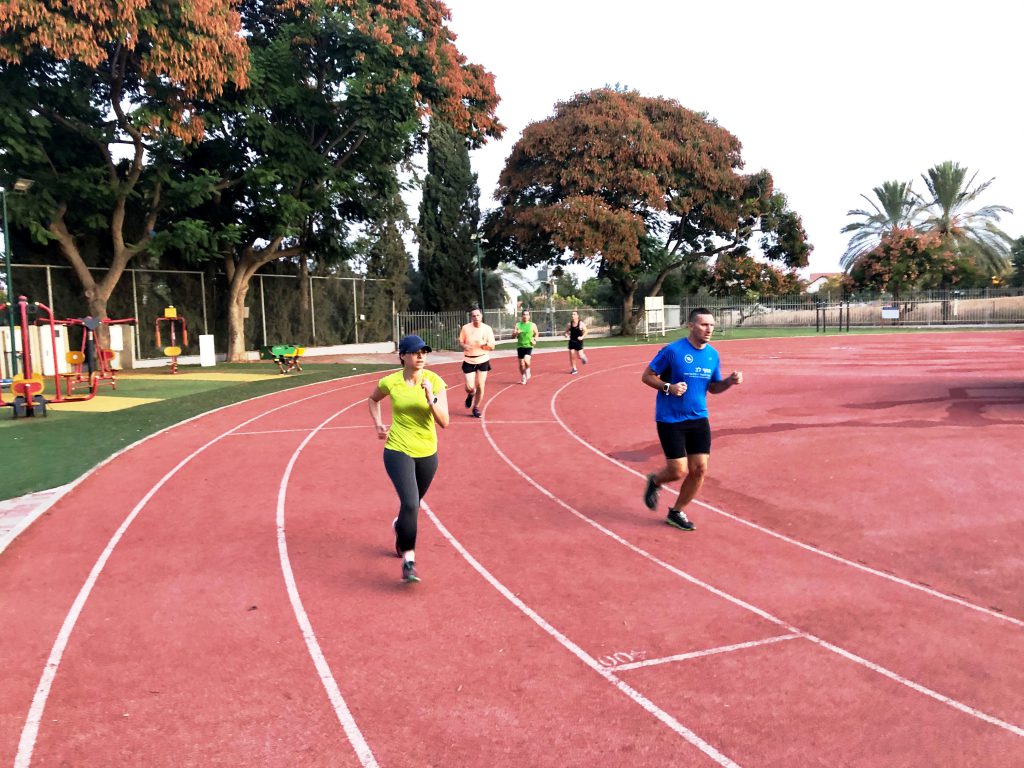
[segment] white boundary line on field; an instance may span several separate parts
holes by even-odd
[[[729,519],[809,552],[898,584],[1012,624],[1024,628],[1024,620],[975,604],[962,598],[956,597],[851,560],[800,541],[698,500],[693,500],[694,503]],[[556,401],[562,391],[571,385],[586,378],[633,365],[629,364],[594,372],[566,383],[555,392],[551,401],[551,411],[555,419],[567,434],[603,459],[643,480],[646,476],[642,473],[609,456],[576,434],[560,417],[556,408]],[[667,489],[673,489],[672,485],[661,486]]]
[[[788,633],[781,635],[752,641],[679,654],[665,657],[615,665],[612,669],[619,670],[629,670],[641,668],[714,655],[733,652],[794,639],[802,638],[802,634]]]
[[[364,402],[361,398],[333,414],[312,430],[294,451],[281,478],[278,495],[276,517],[277,543],[282,573],[290,602],[308,651],[336,715],[363,768],[377,768],[378,764],[344,698],[318,641],[314,630],[301,598],[289,557],[285,524],[285,515],[287,491],[293,469],[300,455],[309,442],[333,420],[343,413]]]
[[[179,471],[208,448],[233,432],[269,414],[301,402],[337,392],[351,387],[362,386],[364,381],[331,388],[303,398],[293,399],[279,406],[262,412],[222,433],[195,450],[172,468],[148,491],[129,513],[110,539],[91,570],[68,612],[55,640],[35,692],[22,730],[13,768],[29,768],[49,694],[74,628],[97,581],[114,550],[132,523],[157,492]],[[75,485],[133,447],[184,424],[223,409],[218,408],[158,431],[123,449],[89,471],[71,485]],[[224,406],[228,408],[282,393],[278,391]],[[315,382],[303,388],[333,382]]]
[[[553,626],[527,605],[474,558],[441,522],[426,502],[421,502],[422,507],[443,536],[476,572],[505,598],[568,651],[633,701],[691,744],[699,749],[719,765],[729,768],[739,768],[738,764],[716,749],[621,679]]]
[[[63,497],[96,472],[122,455],[144,443],[167,432],[220,411],[239,406],[267,397],[271,397],[280,394],[332,383],[336,381],[355,379],[364,376],[373,376],[381,373],[376,371],[337,379],[314,382],[278,390],[217,407],[167,426],[141,438],[110,455],[67,484],[50,490],[53,494],[31,511],[13,528],[5,535],[0,538],[0,554],[4,551],[14,540],[19,535]]]
[[[922,685],[901,675],[796,627],[769,612],[711,585],[659,558],[585,515],[540,484],[508,458],[492,438],[487,428],[486,408],[483,413],[483,433],[493,449],[512,470],[543,495],[581,520],[640,556],[697,586],[784,629],[788,633],[795,634],[819,646],[915,691],[964,713],[1024,738],[1024,728],[1002,720]],[[511,384],[493,396],[489,402],[488,406],[509,389]],[[553,414],[555,399],[567,384],[560,388],[552,395],[551,406]]]

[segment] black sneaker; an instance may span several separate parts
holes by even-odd
[[[395,534],[395,552],[396,556],[401,557],[403,553],[399,546],[397,532],[397,527],[398,517],[396,516],[393,521],[392,527]]]
[[[669,509],[665,522],[669,525],[684,531],[691,531],[695,530],[695,526],[686,516],[682,511]]]
[[[656,509],[658,499],[659,487],[654,481],[655,474],[647,474],[647,482],[643,498],[645,506],[652,511]]]
[[[418,582],[421,581],[416,572],[414,561],[404,561],[402,569],[402,580],[407,583]]]
[[[465,407],[470,408],[473,401],[474,393],[470,393],[466,396],[465,403]]]
[[[480,418],[481,417],[481,413],[479,409],[477,408],[473,408],[472,412],[472,416],[476,418]]]

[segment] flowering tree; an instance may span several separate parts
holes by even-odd
[[[502,206],[487,222],[492,249],[503,260],[522,266],[570,261],[597,261],[600,275],[612,280],[624,304],[623,333],[631,332],[633,294],[644,271],[657,275],[650,295],[659,294],[663,278],[698,255],[705,260],[730,252],[744,252],[757,237],[766,257],[792,267],[805,266],[810,249],[798,217],[787,209],[783,196],[775,194],[769,173],[743,175],[739,140],[717,123],[669,99],[645,97],[636,92],[605,88],[579,94],[556,105],[554,116],[528,126],[507,160],[495,196]]]
[[[773,297],[797,294],[802,290],[804,284],[793,270],[781,270],[768,263],[756,260],[748,254],[739,254],[720,257],[711,271],[710,282],[710,292],[717,296],[741,296],[753,299],[761,297]]]
[[[240,31],[239,16],[229,0],[196,0],[187,4],[165,0],[88,0],[71,4],[59,0],[8,0],[0,19],[0,88],[8,105],[0,125],[0,175],[28,177],[36,181],[29,195],[18,201],[20,217],[38,241],[56,243],[81,284],[91,315],[105,318],[108,299],[130,260],[159,246],[172,206],[211,187],[206,173],[180,173],[174,159],[181,144],[198,140],[206,124],[199,104],[220,94],[227,84],[247,85],[248,52]],[[82,254],[85,247],[101,256],[92,263]],[[89,266],[107,266],[102,278],[90,272]]]
[[[945,244],[941,235],[935,231],[923,233],[909,227],[901,227],[893,230],[883,237],[878,247],[863,255],[855,262],[848,275],[847,286],[852,289],[864,289],[891,293],[895,299],[909,290],[940,285],[948,287],[957,284],[967,267]]]
[[[352,226],[375,220],[399,188],[397,169],[421,147],[432,115],[453,127],[462,140],[476,147],[504,131],[495,114],[498,99],[491,74],[467,61],[455,46],[446,7],[437,0],[289,0],[282,2],[243,0],[240,8],[252,55],[253,85],[244,91],[229,91],[211,107],[220,115],[197,153],[196,162],[217,172],[223,190],[203,207],[202,216],[225,235],[220,252],[228,279],[228,359],[242,359],[245,353],[244,312],[250,281],[260,268],[274,260],[291,259],[300,264],[340,252]]]

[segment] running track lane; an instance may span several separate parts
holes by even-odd
[[[154,488],[158,489],[123,533],[68,639],[69,645],[44,710],[34,764],[58,764],[53,751],[77,764],[135,763],[127,755],[152,753],[150,764],[212,764],[209,751],[220,749],[223,728],[229,729],[242,754],[301,754],[309,717],[297,712],[304,728],[296,728],[275,704],[271,719],[293,741],[278,744],[274,728],[248,733],[247,714],[258,722],[260,703],[240,708],[241,719],[224,718],[217,703],[231,710],[249,699],[274,701],[255,684],[268,675],[264,665],[271,664],[275,680],[283,670],[280,657],[249,641],[258,636],[275,650],[281,635],[296,643],[287,656],[293,664],[310,667],[286,601],[283,606],[289,623],[269,628],[265,617],[275,615],[260,597],[284,599],[276,558],[258,564],[259,580],[234,580],[251,564],[246,541],[258,535],[247,520],[256,497],[248,494],[268,473],[274,493],[283,462],[280,439],[300,440],[301,432],[263,438],[262,449],[242,454],[232,444],[231,430],[253,417],[271,428],[309,428],[311,403],[330,400],[345,388],[365,396],[368,378],[353,382],[331,382],[279,393],[212,413],[151,438],[91,474],[9,547],[0,561],[5,586],[0,644],[5,669],[15,672],[4,676],[2,760],[11,765],[22,733],[22,761],[28,760],[23,727],[44,663],[78,590],[110,538]],[[337,722],[316,686],[298,697],[300,702],[319,703],[334,735]],[[161,486],[158,480],[183,462],[179,471]],[[271,504],[268,543],[273,546],[273,508]],[[227,752],[227,763],[250,762]],[[233,475],[241,480],[234,487],[224,479]],[[209,630],[222,624],[228,636]],[[196,551],[196,542],[202,542],[210,552]],[[284,698],[297,695],[285,685]],[[161,674],[151,673],[155,661]]]
[[[498,434],[503,429],[510,435],[509,444],[522,459],[520,463],[532,466],[534,475],[546,479],[549,487],[558,487],[560,497],[572,497],[574,489],[578,489],[580,500],[578,506],[586,505],[599,511],[592,517],[606,517],[611,525],[620,525],[625,521],[637,521],[635,498],[643,483],[638,480],[628,481],[629,489],[624,498],[617,486],[621,477],[612,479],[610,484],[599,482],[608,477],[608,467],[589,467],[587,457],[569,443],[559,442],[558,437],[546,433],[544,425],[538,425],[536,417],[543,411],[543,397],[535,403],[514,392],[510,392],[517,395],[513,409],[517,415],[530,414],[532,423],[513,423],[513,419],[503,420],[509,414],[500,408],[504,393],[493,400],[485,418],[485,427],[493,420],[495,424],[491,431]],[[798,718],[797,721],[812,724],[808,733],[809,741],[799,741],[794,747],[798,752],[804,750],[807,743],[817,743],[814,732],[822,731],[821,721],[831,722],[836,731],[834,743],[844,750],[848,745],[851,735],[868,732],[872,734],[870,749],[881,750],[888,755],[893,755],[892,745],[887,743],[889,733],[893,735],[895,744],[912,751],[925,764],[937,755],[928,755],[927,749],[923,750],[915,740],[907,741],[901,738],[898,729],[884,727],[889,721],[889,713],[881,713],[876,729],[872,729],[862,711],[852,710],[853,717],[847,722],[836,721],[834,712],[825,717],[822,710],[822,704],[812,699],[808,702],[805,691],[800,691],[800,700],[811,705],[819,717],[814,719]],[[772,568],[754,569],[754,573],[747,573],[747,580],[733,591],[742,596],[745,587],[748,593],[750,585],[763,584],[765,588],[756,592],[758,600],[779,595],[780,588],[784,593],[787,589],[786,581],[789,577],[787,561],[794,556],[791,545],[784,545],[788,550],[779,555],[782,577]],[[814,606],[816,591],[822,588],[815,575],[798,589],[795,596],[800,600],[800,609],[794,616],[802,620],[805,614],[811,615],[820,610],[827,617],[828,606]],[[997,627],[988,630],[993,642],[993,648],[1002,649],[1004,660],[1012,664],[1020,633],[1015,631],[1005,633],[1005,623],[989,621]],[[591,558],[590,544],[577,543],[581,550],[572,560],[572,571],[585,573],[589,570],[600,571],[602,582],[608,570],[606,557],[602,555]],[[764,727],[780,717],[779,710],[773,707],[753,718],[751,746],[758,760],[764,759]],[[950,712],[934,711],[926,715],[936,723],[931,744],[943,755],[948,754],[948,739],[946,727],[952,728],[956,722],[947,722],[950,716],[955,714],[957,710]],[[992,750],[987,742],[990,735],[997,741],[1005,740],[1006,729],[988,732],[989,724],[978,730],[975,717],[969,715],[966,722],[956,726],[957,739],[962,738],[965,729],[977,728],[981,740],[980,754],[987,755],[1007,751],[998,749]],[[941,627],[938,638],[932,638],[930,644],[922,646],[908,645],[906,637],[889,638],[889,644],[894,643],[902,654],[910,654],[913,660],[923,650],[927,652],[942,649]],[[1009,700],[1008,707],[1019,713],[1020,697],[1016,681],[1012,679],[1005,681],[996,676],[992,685]],[[709,572],[708,579],[715,579],[722,571],[723,564],[733,565],[731,561],[721,561],[722,552],[717,549],[707,552],[702,549],[707,545],[715,542],[701,542],[700,556],[706,556]],[[608,412],[613,409],[610,403],[595,404],[593,399],[584,392],[571,400],[572,404],[590,412],[594,410]],[[739,563],[752,561],[751,552],[758,552],[758,558],[762,557],[758,538],[765,538],[762,534],[753,541],[744,543],[744,547],[738,552],[729,556]],[[838,670],[818,671],[823,679],[838,680],[837,676],[847,664],[843,656],[837,654],[836,650],[830,650],[824,655],[826,663],[834,666],[837,659],[843,662]],[[887,686],[897,688],[891,694],[897,702],[913,689],[907,687],[906,681],[895,686],[889,686],[896,674],[886,669],[891,674],[891,678],[879,677],[877,681],[884,691]],[[879,601],[889,610],[890,626],[897,627],[907,618],[899,611],[906,611],[905,601],[897,610],[888,605],[889,596],[882,593]],[[649,646],[635,641],[631,643],[620,639],[618,647],[624,649],[625,654],[633,653],[637,648],[645,655],[664,655],[665,651],[655,647],[653,654]],[[777,643],[758,651],[783,656],[794,652],[791,644]],[[845,587],[842,597],[855,603],[859,598],[858,591],[866,588],[862,584]],[[928,622],[934,621],[934,615],[925,611],[925,617],[918,629],[927,635],[937,628]],[[531,573],[535,571],[538,554],[527,555],[528,545],[523,552],[510,554],[511,559],[529,557],[531,565]],[[950,619],[950,625],[961,630],[957,634],[960,641],[970,641],[969,632],[964,632],[958,624],[959,618],[955,616]],[[843,568],[834,577],[841,586],[850,579],[850,568]],[[870,709],[874,708],[877,696],[874,692],[864,693],[865,706]],[[819,556],[812,556],[809,567],[820,569],[822,563],[833,565]],[[925,710],[946,707],[932,699],[924,698]],[[635,534],[639,539],[651,530],[650,525],[641,523]],[[550,588],[556,595],[564,592],[564,585],[560,583]],[[683,534],[683,540],[674,539],[673,544],[684,545],[691,538]],[[763,695],[760,684],[751,687],[756,694],[755,699]],[[656,672],[658,679],[664,680],[668,674],[663,668]],[[967,688],[972,690],[978,687],[977,680],[968,680]],[[838,616],[844,623],[852,623],[849,617],[841,612]],[[592,606],[587,604],[588,615],[584,622],[592,621]],[[823,625],[828,628],[836,623],[836,615]],[[502,501],[514,510],[516,506],[505,496]],[[778,666],[769,663],[770,670],[786,669],[786,665]],[[842,690],[840,689],[824,691],[826,698]],[[1017,746],[1019,739],[1015,734],[1008,742]],[[501,530],[501,534],[515,536],[515,531]],[[660,591],[660,585],[655,584],[650,586],[653,592]],[[513,514],[501,516],[503,520],[510,516],[518,522],[519,518]],[[751,532],[749,528],[740,527],[740,533],[745,534]],[[890,598],[900,605],[900,595],[895,595]],[[701,699],[708,699],[708,691],[701,691]],[[999,671],[999,659],[994,659],[994,669]],[[626,603],[635,604],[635,600],[627,595]],[[657,532],[672,531],[660,525]],[[620,570],[622,565],[618,557],[615,570]],[[606,590],[602,590],[602,601],[607,601]],[[853,668],[852,674],[859,678],[860,671]],[[930,666],[941,666],[942,658],[937,665],[933,658]],[[824,590],[827,594],[833,588],[830,583]],[[861,659],[860,669],[869,668],[864,665],[865,659]],[[698,552],[691,553],[687,547],[687,559]],[[582,383],[573,382],[573,387],[583,387]],[[503,535],[497,535],[495,539],[504,542]],[[541,578],[541,583],[550,584],[547,578]],[[685,688],[682,681],[677,681],[680,689]],[[789,595],[788,600],[791,606],[794,595]],[[756,712],[756,701],[752,701],[754,707],[750,712]],[[630,379],[639,374],[635,371],[630,374]],[[791,701],[790,710],[798,703]],[[533,526],[535,521],[531,518],[528,525]],[[613,387],[616,391],[621,392],[622,387]],[[763,578],[766,570],[770,578]],[[921,723],[915,722],[915,727],[920,728]],[[827,647],[819,642],[818,648]],[[961,678],[967,678],[970,674],[963,674]],[[977,764],[994,764],[986,761]],[[616,615],[620,615],[620,609],[616,609]],[[919,697],[921,693],[915,693],[913,697]],[[594,421],[588,420],[588,424],[593,425]],[[1008,635],[1002,638],[1000,632]],[[914,704],[912,696],[909,704]],[[1014,764],[1011,756],[1009,764]],[[567,601],[571,606],[574,601]],[[886,645],[883,650],[890,650]]]
[[[347,684],[344,686],[349,700],[365,695],[381,699],[381,711],[388,715],[384,722],[391,727],[395,722],[395,712],[405,713],[403,724],[408,720],[412,725],[402,725],[411,738],[420,738],[426,761],[437,755],[437,764],[456,764],[465,740],[480,750],[477,754],[495,754],[498,765],[524,749],[530,750],[526,753],[537,756],[536,764],[574,764],[595,758],[584,740],[577,746],[571,737],[579,732],[571,727],[568,732],[561,732],[551,717],[536,717],[542,721],[540,730],[524,719],[522,709],[516,706],[523,696],[535,698],[539,706],[555,695],[542,685],[549,664],[556,669],[555,679],[562,697],[579,690],[582,699],[590,701],[593,696],[607,705],[599,709],[607,713],[610,699],[613,714],[612,725],[623,729],[627,734],[637,734],[637,742],[620,734],[605,734],[605,741],[595,743],[627,750],[638,749],[637,743],[650,744],[650,754],[673,755],[692,764],[704,764],[692,743],[679,738],[647,713],[640,711],[604,680],[580,664],[533,624],[524,632],[532,641],[526,654],[535,665],[517,669],[523,655],[523,646],[502,644],[495,656],[511,667],[495,677],[488,675],[486,667],[479,674],[491,687],[484,694],[469,687],[472,696],[483,696],[500,703],[490,709],[473,707],[472,711],[483,712],[484,717],[475,720],[476,729],[465,728],[472,733],[463,733],[458,730],[460,710],[444,707],[444,697],[438,703],[429,698],[439,687],[458,704],[460,699],[443,687],[443,683],[430,676],[438,662],[436,650],[432,653],[427,652],[438,647],[447,648],[447,632],[437,632],[437,624],[447,628],[446,623],[455,631],[467,623],[470,628],[476,628],[476,623],[469,623],[471,617],[479,616],[485,630],[507,636],[506,623],[525,621],[521,612],[511,614],[519,618],[509,619],[509,608],[502,604],[497,605],[481,597],[484,602],[481,611],[466,611],[464,607],[474,603],[466,603],[465,593],[456,596],[463,598],[443,607],[447,610],[435,615],[429,622],[418,624],[415,609],[429,607],[417,598],[417,602],[401,603],[402,611],[397,612],[403,618],[396,621],[395,612],[380,610],[382,602],[390,597],[391,593],[370,601],[362,610],[368,611],[365,642],[376,644],[378,654],[375,659],[384,661],[384,666],[390,661],[393,667],[395,655],[404,663],[397,666],[397,672],[381,672],[381,666],[358,664],[352,670],[345,665],[348,654],[364,652],[350,648],[350,637],[333,637],[337,624],[330,623],[339,612],[336,585],[309,566],[319,561],[327,568],[337,568],[336,548],[384,539],[379,549],[376,545],[340,559],[352,572],[353,583],[360,579],[372,580],[384,574],[397,573],[397,559],[387,556],[390,536],[385,532],[382,536],[379,528],[387,528],[388,519],[381,521],[378,506],[395,505],[379,465],[379,443],[364,464],[352,456],[364,445],[357,437],[355,445],[344,440],[335,444],[335,451],[320,453],[311,450],[320,440],[353,437],[358,434],[358,429],[346,431],[344,421],[350,414],[355,422],[350,426],[357,427],[365,423],[365,413],[358,413],[354,410],[339,418],[338,428],[319,432],[297,460],[287,497],[293,528],[289,528],[289,541],[295,541],[293,559],[302,593],[307,594],[306,603],[314,626],[326,626],[329,630],[321,642],[334,668],[336,664],[347,671],[338,677],[348,681],[348,673],[361,681],[360,672],[366,679],[365,690],[369,691],[382,673],[398,677],[371,694],[364,693],[364,685],[354,686],[355,690],[349,694]],[[588,614],[597,618],[592,619],[587,616],[576,621],[583,627],[578,633],[573,613],[561,604],[576,601],[577,595],[572,588],[579,583],[579,574],[599,573],[603,579],[610,571],[624,570],[622,555],[592,541],[596,529],[579,520],[584,530],[578,538],[573,537],[572,546],[565,548],[562,542],[519,541],[515,537],[526,526],[501,527],[515,519],[514,512],[520,508],[542,532],[548,531],[553,538],[564,539],[564,517],[566,513],[563,500],[558,503],[538,492],[533,486],[523,482],[523,477],[504,461],[494,463],[494,449],[488,441],[478,442],[486,428],[496,435],[502,429],[499,406],[506,395],[496,398],[484,425],[465,419],[443,436],[442,472],[430,498],[431,509],[442,521],[463,542],[470,553],[475,553],[478,562],[504,581],[518,587],[514,591],[527,598],[529,603],[581,646],[591,646],[589,638],[605,635],[602,616],[610,626],[614,622],[606,618],[610,612],[617,620],[623,610],[632,608],[639,601],[636,611],[642,621],[646,617],[667,646],[680,646],[680,640],[696,646],[687,626],[678,626],[678,623],[692,618],[684,614],[678,621],[659,621],[650,619],[649,612],[641,610],[649,590],[637,596],[637,600],[615,599],[606,611],[603,598],[595,598],[594,580],[588,582],[591,588],[581,599],[597,605],[581,603],[575,614]],[[806,639],[779,639],[781,636],[754,639],[752,642],[764,642],[734,651],[621,672],[622,677],[629,675],[643,682],[649,696],[659,698],[665,696],[662,712],[679,705],[680,694],[693,717],[701,711],[702,704],[708,708],[707,722],[698,718],[679,718],[691,726],[698,735],[717,737],[720,732],[733,757],[750,754],[755,756],[750,764],[765,764],[764,740],[768,739],[768,748],[773,748],[769,736],[762,733],[751,745],[745,744],[747,730],[732,723],[722,725],[723,709],[732,709],[744,701],[744,696],[751,699],[751,712],[745,713],[751,721],[756,720],[757,707],[764,707],[767,691],[777,694],[768,708],[768,721],[779,717],[779,712],[800,712],[793,702],[799,689],[797,683],[804,683],[810,688],[821,687],[818,663],[808,664],[799,646],[807,647]],[[572,491],[573,478],[598,476],[598,480],[591,483],[590,505],[595,505],[593,493],[605,494],[614,492],[619,485],[628,485],[630,502],[622,509],[632,511],[636,506],[635,495],[640,482],[627,478],[612,476],[622,471],[613,467],[610,472],[607,464],[600,469],[591,469],[587,459],[582,457],[577,440],[575,447],[564,453],[555,451],[550,458],[550,461],[560,461],[563,472],[559,476],[567,486],[567,493]],[[433,580],[447,576],[446,570],[437,570],[443,562],[453,562],[453,574],[463,574],[467,570],[465,560],[454,558],[451,546],[437,542],[438,535],[428,528],[424,519],[424,537],[419,548],[426,583],[417,586],[431,588]],[[499,483],[503,492],[507,483],[510,494],[496,494],[493,507],[481,512],[480,504],[468,503],[456,478],[466,476],[459,473],[460,466],[474,478],[480,471],[490,486]],[[831,697],[843,699],[835,705],[843,712],[843,706],[856,713],[858,707],[869,710],[858,722],[863,733],[873,721],[875,698],[860,696],[860,687],[864,683],[859,674],[853,673],[855,686],[833,686],[826,693]],[[677,605],[699,607],[700,617],[706,624],[713,625],[709,618],[715,615],[714,601],[707,602],[707,589],[699,588],[702,598],[685,591],[685,600],[680,600],[683,594],[676,583],[668,583],[665,596],[677,600],[661,600],[656,613],[665,610],[663,605],[667,601],[669,611],[678,610]],[[764,617],[754,615],[752,620],[746,608],[738,608],[735,602],[724,601],[737,611],[719,611],[725,634],[735,635],[740,638],[760,632],[762,624],[766,623]],[[332,468],[339,465],[352,468],[354,477],[368,482],[365,512],[358,494],[346,494],[340,500],[337,495],[337,481],[330,475]],[[786,671],[778,673],[783,678],[779,685],[755,691],[756,695],[749,694],[751,675],[760,680],[768,679],[759,666],[753,673],[745,662],[752,655],[770,653],[768,668]],[[708,680],[692,673],[694,663],[737,667],[728,679],[712,678],[714,684],[709,692],[700,686]],[[385,738],[388,742],[382,749],[387,757],[394,758],[389,764],[402,764],[399,755],[418,754],[416,745],[396,744],[399,741],[393,728],[386,728]],[[677,555],[679,534],[661,526],[648,526],[643,533],[650,536],[654,543],[669,547],[669,555]],[[325,498],[332,500],[331,506],[348,504],[369,517],[365,528],[354,527],[348,518],[323,510]],[[623,655],[634,653],[638,648],[630,648],[629,651],[614,651],[602,656],[596,654],[615,646],[611,644],[619,638],[609,631],[610,640],[596,649],[585,647],[595,658],[621,659]],[[651,562],[648,558],[638,558],[653,567],[640,569],[646,584],[660,585],[664,567]],[[517,732],[508,728],[486,728],[486,736],[478,737],[479,745],[470,738],[482,731],[480,720],[486,724],[508,725],[503,718],[514,717],[514,723],[523,722],[524,728]],[[814,697],[798,697],[810,714],[807,722],[816,723],[814,717],[822,718],[821,705]],[[472,678],[472,673],[465,672],[465,658],[445,660],[443,663],[453,668],[454,679]],[[323,545],[323,525],[338,521],[339,539]],[[450,734],[457,742],[447,752],[437,739],[432,740],[422,733]],[[792,676],[791,665],[778,665],[776,660],[792,653],[792,665],[806,673],[803,679]],[[544,749],[548,742],[536,739],[546,729],[561,736],[552,749]],[[303,469],[307,462],[322,460],[333,454],[335,461],[309,473]],[[314,583],[325,583],[325,600],[318,601],[307,580],[312,573]],[[254,441],[260,452],[270,452],[276,449],[257,442],[258,435],[238,436],[239,441]],[[913,694],[902,711],[916,715],[920,694]],[[846,743],[835,744],[830,742],[831,747],[842,752],[847,764],[857,764],[846,751]],[[877,723],[887,738],[897,730],[889,720]],[[520,418],[525,410],[533,413],[534,409],[523,399],[512,416]],[[711,641],[723,639],[714,633],[715,626],[697,627],[694,632],[707,632]],[[559,748],[568,745],[569,760],[545,759],[558,754]],[[951,730],[969,737],[973,731],[958,721]],[[479,577],[468,581],[468,594],[477,594],[481,581]],[[307,499],[310,502],[291,506],[305,488],[313,494]],[[625,584],[614,582],[610,586],[618,589],[634,589],[637,587],[628,578]],[[692,652],[698,654],[710,648],[722,648],[723,644],[715,641]],[[783,737],[800,743],[803,734],[787,731]],[[424,627],[442,643],[436,645],[430,638],[425,649]],[[620,764],[643,764],[639,761],[622,753]],[[899,702],[901,696],[906,696],[905,685],[887,700]],[[541,380],[540,376],[534,378],[529,387],[521,389],[532,393],[539,392],[535,385]],[[537,448],[537,442],[513,441],[518,447]],[[900,721],[917,730],[919,725],[912,716]],[[547,510],[543,504],[537,506],[536,497],[539,495],[557,511]],[[410,592],[399,587],[394,593],[400,600],[409,596]],[[684,663],[689,674],[677,681],[678,670]],[[454,504],[442,504],[444,493],[451,493]],[[620,721],[617,711],[625,700],[628,706]],[[822,747],[821,757],[825,765],[829,754],[827,745]],[[322,424],[325,414],[317,413],[310,421]],[[333,659],[335,642],[341,650],[342,659]],[[492,394],[498,390],[493,385],[499,382],[499,373],[492,377]],[[275,447],[287,451],[292,450],[291,444],[281,443]],[[572,601],[559,601],[560,593],[572,595]],[[570,667],[571,674],[563,675],[559,671],[563,665]],[[427,727],[419,730],[414,727],[418,723],[435,726],[437,730]],[[302,525],[308,525],[308,537],[301,538]],[[804,748],[817,745],[813,738],[803,743]],[[656,734],[652,743],[645,735],[651,729]],[[725,701],[719,710],[708,702]],[[598,533],[598,539],[613,541],[606,534]],[[454,484],[449,482],[448,468],[452,467]],[[450,383],[455,383],[457,377],[445,372]],[[1006,754],[996,745],[991,754]],[[519,686],[506,693],[505,684]],[[645,722],[643,730],[637,732],[637,722]],[[580,507],[587,503],[585,487]],[[489,647],[487,634],[482,642],[484,649]],[[806,610],[809,615],[817,614],[814,606]],[[354,709],[357,717],[365,708],[361,706]],[[455,431],[460,428],[470,430],[466,435]],[[591,451],[584,451],[598,461],[599,457]],[[507,536],[508,547],[503,546],[502,535]],[[451,616],[460,616],[460,622],[451,622]],[[805,753],[801,764],[810,764]],[[478,654],[480,659],[490,659],[485,653]],[[490,548],[498,544],[499,552],[492,552]],[[753,544],[755,552],[762,533]],[[359,621],[364,618],[357,609],[356,616]],[[658,682],[669,690],[659,691]],[[612,549],[622,549],[622,544],[616,543]],[[379,583],[395,586],[393,580]],[[400,642],[391,642],[390,637],[397,636]],[[449,446],[456,445],[454,453],[447,450]],[[492,588],[489,593],[502,600]],[[528,428],[520,424],[517,433]],[[451,408],[456,414],[459,410],[456,404]],[[447,595],[447,579],[442,578]],[[573,400],[580,403],[593,398]],[[510,373],[506,378],[509,381],[515,377]],[[709,543],[702,539],[701,548]],[[536,570],[537,578],[529,578]],[[659,739],[669,738],[663,745]],[[748,533],[750,529],[737,525]],[[435,544],[427,546],[433,537]],[[447,713],[451,718],[446,720],[443,714]],[[364,626],[356,621],[357,629]],[[617,752],[605,752],[604,754],[621,754]],[[984,764],[1001,764],[997,762],[985,762]],[[517,654],[513,658],[504,653]],[[592,718],[586,720],[588,724],[594,722]],[[605,590],[596,590],[603,596]],[[417,663],[422,657],[426,663]],[[641,720],[635,721],[638,712]],[[694,586],[691,581],[684,586]],[[963,716],[950,710],[957,717]],[[451,648],[458,649],[460,646],[452,645]],[[536,716],[537,710],[529,710]],[[428,593],[435,598],[436,592]],[[538,661],[535,656],[545,657]],[[347,633],[349,625],[343,626]],[[468,690],[465,685],[460,692]],[[549,435],[541,434],[545,440]],[[437,710],[443,711],[440,717]]]

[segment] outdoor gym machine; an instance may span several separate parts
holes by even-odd
[[[169,326],[170,345],[163,348],[163,353],[172,359],[170,373],[174,374],[178,373],[177,364],[177,358],[182,352],[182,348],[188,344],[186,322],[183,317],[178,317],[176,307],[169,306],[164,309],[164,315],[155,320],[156,340],[156,345],[159,349],[162,345],[160,327],[161,323],[165,323]],[[176,346],[176,328],[180,328],[181,346]]]

